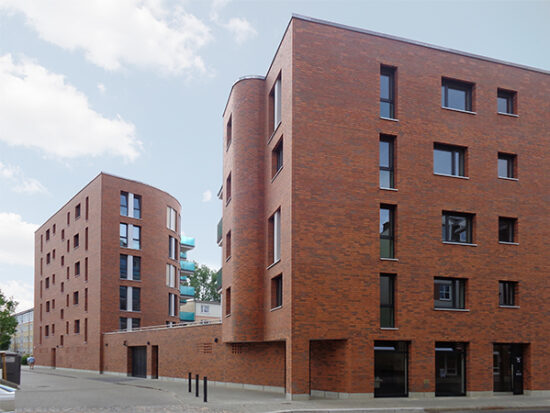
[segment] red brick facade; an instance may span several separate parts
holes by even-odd
[[[180,295],[177,288],[168,288],[166,284],[166,264],[171,263],[179,269],[178,257],[174,260],[168,259],[168,236],[174,236],[179,241],[179,226],[175,232],[167,228],[166,215],[168,206],[174,208],[179,215],[181,207],[177,200],[164,192],[144,184],[101,173],[35,232],[35,299],[34,350],[37,364],[41,365],[94,370],[102,370],[101,364],[102,332],[119,330],[119,317],[139,318],[141,326],[164,324],[168,321],[179,322],[179,317],[168,317],[168,292]],[[133,224],[141,228],[140,249],[120,248],[119,223]],[[120,254],[141,257],[141,280],[120,279]],[[130,286],[140,289],[140,311],[120,311],[119,286]],[[120,200],[121,191],[141,196],[141,219],[121,215]],[[75,237],[78,233],[79,245],[75,248]],[[80,217],[76,218],[78,205],[80,205]],[[77,262],[81,272],[77,275]],[[78,303],[74,294],[78,292]],[[79,333],[75,324],[79,322]]]

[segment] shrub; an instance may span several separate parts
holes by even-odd
[[[22,365],[26,365],[28,364],[27,360],[30,355],[26,354],[24,355],[23,355],[21,359],[21,363]]]

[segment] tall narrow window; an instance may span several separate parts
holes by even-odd
[[[120,286],[119,291],[119,309],[123,311],[127,311],[128,309],[128,287],[124,286]]]
[[[128,199],[129,197],[127,192],[121,192],[120,195],[120,215],[124,216],[128,216]]]
[[[89,216],[89,197],[86,197],[85,202],[85,219],[88,220]]]
[[[394,223],[395,207],[388,205],[381,205],[380,210],[380,258],[395,258],[394,233]]]
[[[80,332],[80,320],[75,320],[74,323],[74,332],[75,334],[79,334]]]
[[[225,191],[226,197],[226,204],[228,204],[230,202],[232,194],[231,187],[231,173],[227,176],[226,183]]]
[[[169,302],[168,304],[169,316],[174,317],[176,316],[177,312],[177,298],[176,294],[170,293],[168,295]]]
[[[87,311],[88,311],[88,288],[85,288],[84,301],[84,310]]]
[[[123,279],[127,279],[128,277],[128,255],[120,254],[119,274],[120,278]]]
[[[231,314],[231,289],[230,287],[226,289],[225,294],[225,315],[227,316]]]
[[[88,320],[86,317],[84,320],[84,342],[87,342],[88,338]]]
[[[379,164],[380,172],[380,181],[379,183],[381,188],[395,188],[394,177],[394,137],[387,135],[381,135],[380,140],[379,154],[380,158],[380,166]]]
[[[272,177],[274,177],[279,171],[283,166],[283,140],[282,137],[275,147],[272,152]]]
[[[269,258],[269,263],[275,263],[280,260],[281,244],[281,213],[279,208],[272,216],[269,220],[269,224],[268,235],[269,239],[268,246],[270,255]]]
[[[128,247],[128,226],[129,225],[122,223],[120,225],[120,246],[123,247]]]
[[[282,108],[281,97],[281,77],[280,74],[275,83],[273,89],[273,130],[277,129],[277,128],[281,121],[281,112]]]
[[[226,131],[226,150],[229,149],[230,146],[232,141],[232,118],[230,115],[230,117],[227,124]]]
[[[85,230],[85,250],[88,250],[88,227],[86,227]]]
[[[231,231],[229,231],[226,235],[226,241],[224,245],[225,246],[226,258],[226,262],[231,256]]]
[[[132,227],[133,231],[132,230],[133,237],[133,241],[132,248],[135,249],[140,249],[141,242],[141,235],[140,237],[141,231],[141,227],[133,225],[135,226]]]
[[[177,239],[171,236],[169,236],[169,258],[174,260],[176,259],[177,249]]]
[[[385,66],[381,66],[380,75],[380,116],[384,118],[395,119],[395,68]]]
[[[167,207],[167,228],[175,232],[176,231],[177,223],[177,217],[176,210],[170,207]]]
[[[282,306],[283,302],[282,300],[283,296],[282,297],[283,292],[282,275],[278,275],[271,280],[271,309],[277,308]]]
[[[134,194],[133,199],[133,217],[137,219],[141,219],[141,196],[137,195]]]
[[[141,257],[133,256],[132,257],[132,274],[133,280],[137,281],[141,280]]]
[[[81,204],[77,204],[79,205],[76,205],[75,210],[75,219],[79,219],[81,215]]]
[[[77,235],[74,235],[73,240],[73,248],[78,248],[79,246],[79,234],[75,234]]]
[[[132,311],[140,311],[140,288],[134,287],[132,289]]]
[[[88,281],[88,257],[86,257],[85,260],[85,270],[84,272],[85,276],[84,280],[87,281]]]
[[[79,261],[75,263],[75,277],[80,275],[80,261]]]
[[[170,264],[166,264],[166,285],[171,288],[176,288],[176,267]]]
[[[392,274],[380,274],[380,326],[383,328],[391,328],[395,327],[394,295],[394,280],[395,276]]]
[[[466,111],[472,111],[473,108],[472,103],[473,84],[471,83],[442,78],[442,107]]]

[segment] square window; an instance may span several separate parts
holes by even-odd
[[[395,238],[394,229],[394,223],[395,207],[390,205],[381,205],[380,210],[380,225],[379,229],[380,237],[380,258],[395,258],[395,253],[394,242]]]
[[[465,177],[465,157],[466,149],[462,147],[456,146],[437,144],[434,144],[434,173],[439,174]]]
[[[516,242],[516,230],[517,218],[511,218],[499,217],[499,242],[505,242],[512,243]]]
[[[395,137],[387,135],[381,135],[379,145],[379,161],[380,177],[379,182],[380,188],[395,188],[394,177],[394,141]]]
[[[442,107],[472,112],[472,100],[473,84],[471,83],[454,80],[443,78],[442,81]]]
[[[396,69],[391,67],[381,66],[380,73],[380,116],[384,118],[395,119],[395,77]]]
[[[498,177],[503,178],[516,178],[516,155],[512,154],[498,153]]]
[[[272,152],[272,178],[280,171],[283,166],[283,140],[282,137],[274,148]]]
[[[434,278],[434,307],[436,308],[465,309],[465,279],[445,278]]]
[[[505,281],[499,281],[499,305],[504,306],[516,306],[516,296],[517,282]]]
[[[472,226],[473,216],[472,214],[468,214],[453,212],[446,212],[444,211],[442,215],[442,240],[446,242],[466,243],[471,245],[472,241]]]
[[[498,89],[497,94],[497,109],[498,113],[511,114],[516,114],[515,106],[516,95],[517,95],[515,91],[511,91],[502,89]]]
[[[272,309],[276,308],[281,307],[283,303],[282,298],[283,290],[282,279],[282,275],[278,275],[271,280],[271,307]]]

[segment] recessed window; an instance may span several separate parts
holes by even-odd
[[[48,253],[46,255],[46,264],[50,264],[51,259],[51,255],[52,254]]]
[[[132,248],[135,249],[140,249],[141,241],[140,243],[141,237],[141,227],[133,225],[132,228],[132,242],[133,240]]]
[[[129,225],[122,223],[120,225],[120,246],[123,247],[128,247],[128,226]]]
[[[132,193],[121,191],[120,196],[120,215],[125,216],[132,217],[137,219],[141,219],[141,196]]]
[[[381,66],[380,75],[380,116],[384,118],[395,119],[395,77],[396,69],[391,67]]]
[[[49,241],[50,237],[50,230],[48,230],[50,229],[46,230],[46,241]]]
[[[280,73],[277,79],[274,84],[269,96],[270,104],[270,113],[271,111],[270,117],[272,121],[272,131],[276,130],[281,121],[281,111],[282,107],[281,98],[281,77]]]
[[[278,275],[271,280],[271,309],[281,307],[283,303],[282,298],[283,290],[282,279],[282,275]]]
[[[509,114],[516,114],[516,109],[515,105],[516,97],[516,92],[502,89],[498,89],[497,96],[497,109],[498,113]]]
[[[141,219],[141,196],[139,195],[135,195],[134,193],[133,200],[133,217],[137,219]]]
[[[269,264],[275,263],[280,260],[281,246],[281,213],[279,209],[272,215],[268,222],[268,260]]]
[[[442,240],[446,242],[466,243],[471,244],[472,242],[472,226],[473,216],[472,214],[468,214],[453,212],[443,212],[442,217]]]
[[[229,231],[226,235],[226,241],[224,245],[225,247],[226,256],[226,260],[228,260],[231,256],[231,231]]]
[[[226,206],[231,200],[231,173],[230,173],[227,178],[226,181],[225,193],[226,195]]]
[[[65,238],[65,231],[66,230],[62,229],[61,234],[61,239],[64,240]]]
[[[177,251],[177,239],[171,236],[169,236],[169,258],[174,260],[176,259]]]
[[[230,287],[226,289],[225,294],[225,315],[227,316],[231,314],[231,289]]]
[[[167,228],[175,232],[177,227],[177,214],[176,210],[170,207],[167,207]]]
[[[79,219],[81,215],[81,204],[77,204],[79,205],[76,205],[75,210],[75,219]]]
[[[176,288],[176,268],[175,266],[170,264],[166,264],[166,285],[171,288]]]
[[[52,231],[52,232],[55,236],[56,230],[56,224],[53,224]]]
[[[50,284],[49,281],[50,281],[49,277],[46,277],[45,282],[45,288],[48,289]]]
[[[177,300],[178,298],[176,294],[170,293],[168,295],[168,308],[169,316],[174,317],[177,315]]]
[[[444,78],[442,80],[442,107],[472,112],[472,98],[473,84]]]
[[[505,281],[499,281],[499,305],[504,306],[516,306],[516,296],[517,282]]]
[[[380,177],[379,182],[380,188],[395,188],[394,175],[394,137],[387,135],[380,135],[379,152],[379,161]]]
[[[381,205],[380,210],[380,226],[379,230],[380,236],[380,258],[395,258],[394,233],[394,223],[395,207],[387,205]]]
[[[516,242],[516,230],[517,218],[511,218],[499,217],[499,242],[503,242],[512,243]]]
[[[76,262],[75,265],[75,277],[80,275],[80,262]]]
[[[465,177],[465,155],[466,149],[462,147],[456,146],[438,144],[434,144],[434,173],[448,175]]]
[[[395,275],[391,274],[380,274],[380,326],[383,328],[391,328],[395,327],[395,318],[394,299],[394,295]]]
[[[126,192],[121,192],[120,195],[120,215],[124,216],[128,216],[128,202],[129,194]]]
[[[80,332],[80,320],[75,320],[74,323],[74,332],[75,334],[79,334]]]
[[[77,291],[73,293],[73,305],[78,305],[79,301],[79,292]]]
[[[226,150],[229,149],[230,146],[232,141],[232,116],[230,116],[226,128]]]
[[[67,212],[67,226],[71,225],[70,224],[70,212]]]
[[[272,177],[273,177],[282,169],[283,165],[283,140],[282,137],[274,148],[272,152]]]
[[[75,234],[77,235],[74,235],[73,240],[73,248],[78,248],[79,246],[79,234]]]
[[[498,177],[503,178],[517,178],[516,169],[516,155],[512,154],[498,153]]]
[[[120,310],[125,311],[140,311],[140,288],[134,287],[120,286],[119,291],[119,306]]]
[[[434,307],[438,308],[461,309],[465,308],[465,279],[443,278],[434,278]]]

